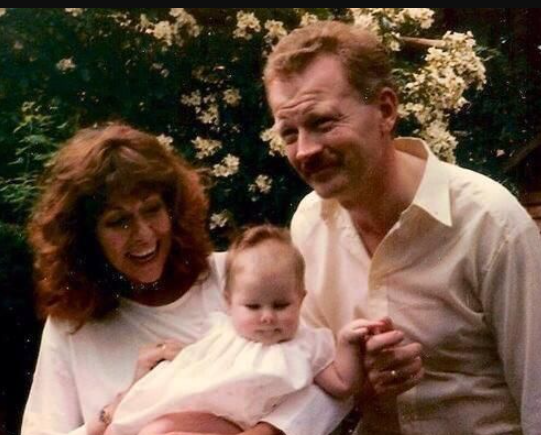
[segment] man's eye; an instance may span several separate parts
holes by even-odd
[[[332,120],[330,119],[324,118],[326,119],[320,119],[315,122],[315,126],[318,130],[323,131],[328,131],[333,128],[334,124]]]
[[[297,135],[297,133],[293,130],[286,130],[280,134],[282,138],[286,144],[290,144],[296,141]]]

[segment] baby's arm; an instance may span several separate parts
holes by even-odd
[[[345,399],[358,392],[362,387],[364,380],[363,360],[364,354],[364,344],[366,339],[369,335],[373,335],[376,330],[382,326],[381,322],[373,322],[362,319],[357,319],[347,324],[339,331],[337,339],[336,355],[334,361],[319,373],[314,379],[315,383],[329,394],[338,399]]]

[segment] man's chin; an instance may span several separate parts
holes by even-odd
[[[332,199],[337,197],[340,195],[341,189],[336,184],[332,183],[309,183],[312,188],[317,194],[320,197],[324,199]]]

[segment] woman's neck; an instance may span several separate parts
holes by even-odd
[[[186,277],[183,279],[165,279],[157,281],[153,283],[135,283],[131,284],[131,293],[128,298],[140,304],[151,306],[160,306],[169,304],[177,300],[187,292],[191,288],[195,281],[195,279],[190,277]]]

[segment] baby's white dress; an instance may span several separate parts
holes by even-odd
[[[332,333],[324,328],[316,329],[301,325],[295,337],[289,341],[272,345],[267,345],[247,340],[237,335],[229,317],[223,313],[216,312],[209,316],[211,327],[203,338],[182,350],[173,361],[161,363],[132,387],[116,410],[111,428],[115,435],[135,435],[146,425],[158,417],[172,412],[191,411],[207,412],[226,418],[245,429],[254,425],[290,394],[299,391],[312,383],[315,376],[333,361],[335,351]]]

